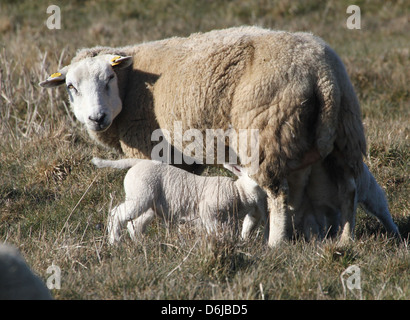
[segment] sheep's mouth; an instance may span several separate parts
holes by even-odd
[[[106,122],[102,123],[88,123],[87,126],[88,129],[95,132],[103,132],[107,130],[111,125],[111,122],[106,123]]]

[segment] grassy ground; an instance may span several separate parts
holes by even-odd
[[[0,7],[0,241],[16,245],[34,270],[45,280],[49,276],[45,271],[53,263],[61,268],[61,289],[52,291],[57,299],[356,299],[410,299],[410,263],[408,247],[410,225],[409,184],[409,66],[409,5],[407,1],[355,1],[361,7],[361,30],[346,29],[348,1],[193,1],[189,0],[169,1],[55,1],[61,7],[61,30],[49,30],[46,26],[48,1],[1,1]],[[307,243],[302,240],[292,241],[274,249],[264,248],[260,233],[247,243],[230,236],[225,239],[211,239],[188,230],[165,230],[159,222],[149,228],[147,237],[137,244],[126,241],[114,249],[107,245],[105,226],[108,209],[122,200],[122,174],[109,169],[96,171],[89,162],[92,156],[113,157],[117,155],[94,144],[70,111],[64,89],[42,90],[37,84],[61,65],[68,64],[78,48],[99,45],[118,46],[244,24],[255,24],[276,29],[311,31],[325,39],[339,54],[345,63],[361,102],[368,144],[366,162],[387,195],[392,215],[405,240],[400,243],[387,239],[379,222],[359,211],[355,243],[341,249],[332,241]],[[362,292],[343,290],[341,274],[350,265],[360,266]]]

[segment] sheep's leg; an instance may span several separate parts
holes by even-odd
[[[143,213],[147,212],[150,208],[152,204],[152,200],[148,199],[132,197],[126,197],[125,202],[119,205],[112,210],[108,224],[109,238],[110,243],[114,243],[119,241],[121,234],[121,230],[126,223],[130,222],[135,219]],[[152,213],[147,214],[149,215],[143,217],[140,221],[143,222],[146,218],[146,220],[141,227],[149,223]],[[137,225],[138,229],[140,227]],[[127,188],[126,191],[127,194]]]
[[[289,213],[292,217],[292,223],[294,230],[289,230],[290,233],[298,234],[298,232],[303,233],[306,238],[310,239],[312,230],[314,233],[319,229],[315,220],[316,217],[312,206],[311,199],[306,194],[306,186],[309,180],[313,168],[309,166],[302,169],[290,172],[287,177],[289,189],[288,203]]]
[[[113,209],[112,210],[108,222],[109,243],[112,244],[119,241],[121,234],[121,230],[125,223],[131,220],[135,219],[136,215],[138,211],[138,205],[136,201],[127,200]]]
[[[202,218],[202,224],[208,234],[218,234],[218,221],[212,217],[205,217],[207,218]]]
[[[346,189],[342,188],[339,196],[342,200],[341,205],[341,225],[343,229],[340,239],[340,244],[346,244],[351,241],[354,237],[355,217],[357,205],[357,198],[356,185],[353,178],[346,181]]]
[[[303,221],[303,230],[304,236],[307,241],[311,241],[312,236],[320,236],[320,230],[319,225],[315,218],[315,215],[310,212],[308,212],[304,214]]]
[[[152,221],[155,217],[155,212],[154,210],[150,208],[145,212],[141,214],[138,218],[132,221],[128,221],[127,226],[128,231],[131,238],[134,242],[136,242],[140,236],[144,234],[148,224],[152,222]]]
[[[332,208],[328,208],[327,210],[324,210],[325,214],[325,222],[324,226],[325,226],[324,230],[326,231],[326,236],[330,236],[331,238],[335,238],[338,232],[338,231],[340,224],[340,211]]]
[[[259,216],[255,214],[255,210],[253,210],[247,214],[246,215],[243,222],[242,230],[241,235],[242,239],[246,240],[249,236],[251,232],[255,229],[258,224],[260,220],[260,216]]]
[[[113,208],[108,218],[107,229],[108,229],[109,241],[110,244],[114,244],[115,242],[119,241],[120,237],[120,230],[119,223],[117,215],[118,207],[122,205],[120,205]]]
[[[313,238],[311,237],[316,237],[320,239],[324,237],[322,232],[324,224],[324,216],[319,208],[313,205],[310,198],[305,194],[304,200],[301,206],[303,217],[302,223],[303,233],[304,238],[309,241]]]
[[[130,206],[127,202],[125,202],[117,206],[112,209],[108,219],[108,223],[107,227],[109,236],[109,243],[112,244],[119,241],[120,240],[121,232],[121,218],[124,214]]]
[[[270,189],[267,190],[269,215],[269,230],[268,245],[271,247],[275,247],[282,241],[290,237],[292,231],[292,227],[290,221],[291,211],[299,210],[304,197],[303,197],[305,189],[311,170],[310,166],[309,167],[296,171],[289,175],[288,180],[283,180],[277,192],[275,192]],[[265,238],[266,236],[266,228],[265,230]]]
[[[270,190],[267,190],[267,196],[269,216],[269,223],[266,224],[265,231],[265,239],[268,235],[268,244],[270,247],[274,247],[280,244],[284,240],[288,237],[287,222],[288,218],[287,197],[287,190],[281,190],[276,194]],[[269,231],[267,232],[267,227]]]

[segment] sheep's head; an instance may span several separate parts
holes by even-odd
[[[95,131],[103,131],[109,128],[115,118],[120,112],[122,108],[122,103],[120,97],[115,69],[125,68],[131,65],[133,60],[132,57],[126,57],[111,55],[98,55],[100,56],[86,58],[63,68],[57,72],[52,74],[49,78],[39,84],[40,86],[48,88],[66,84],[70,101],[74,114],[79,121],[85,124],[88,130]]]
[[[235,174],[238,178],[239,183],[241,187],[246,193],[248,195],[249,195],[254,198],[256,202],[266,197],[266,194],[256,181],[250,177],[247,169],[239,165],[235,164],[229,164],[225,163],[223,166],[230,171]]]
[[[230,171],[235,174],[238,178],[242,180],[243,184],[246,185],[249,190],[259,190],[260,188],[256,181],[254,180],[250,177],[247,169],[237,164],[232,164],[224,163],[223,166]]]

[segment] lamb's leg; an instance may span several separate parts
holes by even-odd
[[[121,204],[113,208],[110,214],[108,221],[108,225],[109,243],[112,244],[120,240],[121,232],[121,228],[124,223],[128,220],[126,216],[132,216],[132,212],[135,212],[136,207],[136,203],[133,201],[126,201]]]
[[[145,212],[149,209],[148,202],[133,200],[129,199],[114,208],[111,212],[108,223],[109,241],[112,244],[119,241],[121,234],[121,230],[125,224],[136,218],[140,213]]]
[[[152,221],[155,217],[155,211],[151,208],[145,212],[141,214],[138,218],[132,221],[128,221],[127,226],[128,231],[131,238],[134,242],[136,242],[140,236],[144,234],[148,224],[152,222]]]
[[[259,223],[260,219],[260,216],[256,214],[256,210],[253,209],[251,212],[247,213],[244,219],[242,229],[241,235],[242,239],[246,240],[249,236],[252,231],[253,233],[253,231]]]
[[[214,215],[207,213],[202,213],[200,216],[200,220],[202,227],[206,230],[207,234],[218,234],[218,225],[219,225],[218,221],[214,216]]]

